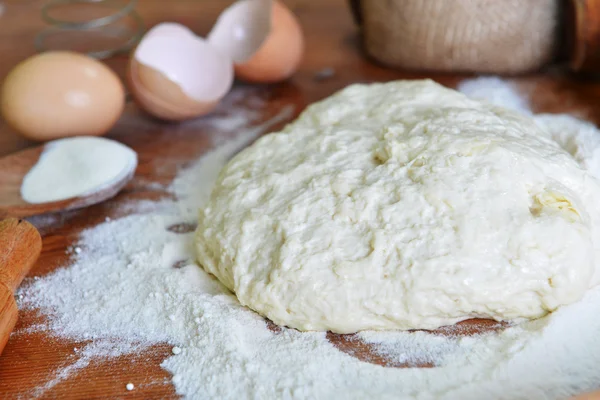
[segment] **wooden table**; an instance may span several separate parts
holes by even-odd
[[[43,234],[44,242],[42,256],[28,277],[42,276],[69,262],[67,251],[81,230],[92,226],[108,217],[118,217],[120,204],[137,199],[157,199],[164,195],[152,182],[169,183],[178,169],[207,149],[209,136],[220,134],[192,124],[182,126],[155,121],[140,112],[133,103],[128,103],[126,112],[109,136],[131,146],[139,153],[140,163],[135,178],[118,197],[108,202],[83,210],[59,214],[50,218],[34,220]],[[307,104],[327,96],[351,82],[381,81],[429,76],[451,87],[465,77],[458,76],[403,73],[375,65],[363,56],[358,41],[358,34],[345,0],[287,0],[288,4],[299,17],[306,34],[306,54],[300,70],[291,81],[278,85],[258,87],[256,92],[268,102],[263,112],[265,120],[284,104],[293,104],[297,113]],[[105,362],[94,362],[70,379],[61,382],[44,394],[44,398],[176,398],[168,373],[159,367],[160,362],[170,354],[170,346],[163,345],[133,356],[128,356]],[[41,319],[34,313],[21,313],[17,327],[0,359],[0,397],[4,399],[21,397],[27,398],[32,389],[52,376],[53,371],[76,360],[73,349],[82,343],[58,340],[41,333],[27,333],[27,328]],[[554,71],[543,74],[516,78],[516,82],[530,97],[536,111],[573,112],[598,123],[600,116],[600,83],[588,80],[576,80]],[[0,18],[0,80],[18,62],[35,52],[34,37],[44,26],[39,14],[43,0],[5,0],[5,13]],[[149,27],[163,20],[181,22],[203,35],[209,30],[218,14],[230,1],[220,0],[141,0],[136,8]],[[35,144],[18,136],[0,120],[0,156]],[[118,56],[106,61],[123,77],[127,56]],[[325,68],[332,68],[336,74],[326,79],[318,79],[317,73]],[[127,393],[123,386],[130,381],[136,381],[136,390]],[[337,345],[343,350],[345,344],[342,339]]]

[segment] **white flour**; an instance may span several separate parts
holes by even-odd
[[[193,399],[283,398],[361,398],[526,399],[539,398],[558,399],[593,388],[600,379],[600,339],[600,290],[593,290],[580,302],[561,309],[547,318],[476,337],[444,337],[422,332],[363,332],[355,338],[371,344],[373,351],[392,361],[435,363],[436,368],[387,368],[360,361],[339,350],[327,340],[325,333],[301,333],[292,329],[271,330],[262,318],[240,306],[235,297],[193,263],[193,231],[199,206],[204,202],[221,167],[231,155],[276,121],[272,121],[260,127],[239,129],[236,138],[207,153],[190,168],[180,173],[171,186],[177,200],[159,202],[152,210],[145,204],[144,212],[108,221],[82,233],[72,265],[29,283],[19,291],[20,308],[38,309],[49,317],[47,329],[51,334],[72,339],[91,339],[90,343],[78,352],[82,358],[60,370],[33,393],[23,393],[24,398],[40,396],[57,383],[77,373],[93,356],[107,358],[138,351],[153,344],[168,342],[173,348],[172,354],[160,365],[173,374],[172,382],[180,395]],[[483,80],[469,83],[481,92],[502,90],[501,99],[518,97],[510,88],[502,83]],[[122,381],[123,395],[129,381]],[[289,117],[286,110],[278,119]]]
[[[357,336],[364,342],[373,345],[375,353],[384,357],[395,365],[401,365],[430,364],[436,366],[441,366],[446,362],[447,358],[453,355],[463,354],[472,349],[472,340],[453,337],[436,336],[425,332],[415,332],[411,334],[400,334],[394,331],[362,331]]]
[[[494,104],[500,105],[506,108],[526,114],[531,114],[527,100],[521,94],[516,91],[516,86],[497,77],[491,76],[462,81],[458,86],[457,89],[468,96],[474,98],[487,101]]]
[[[38,161],[25,176],[21,188],[21,195],[24,200],[30,203],[41,203],[66,199],[85,195],[99,191],[123,179],[132,173],[137,165],[137,154],[128,147],[118,142],[106,138],[85,136],[60,139],[47,143]]]

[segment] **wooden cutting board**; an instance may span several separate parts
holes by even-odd
[[[134,200],[160,198],[167,195],[151,183],[169,183],[178,169],[208,150],[211,135],[219,136],[220,132],[193,123],[181,125],[157,122],[141,113],[129,102],[126,113],[109,136],[135,149],[139,155],[139,166],[134,179],[116,199],[83,210],[67,212],[33,220],[43,235],[43,252],[27,279],[43,276],[69,262],[68,250],[81,231],[109,218],[120,217],[119,206]],[[261,111],[263,121],[274,115],[285,105],[293,105],[297,115],[308,103],[321,99],[350,83],[423,77],[382,68],[363,58],[357,39],[357,33],[346,0],[290,0],[286,2],[299,16],[306,33],[307,52],[300,71],[290,82],[272,86],[257,86],[252,97],[261,97],[268,105]],[[171,354],[171,346],[161,345],[133,356],[127,356],[104,362],[93,362],[46,392],[42,398],[177,398],[168,373],[160,368],[161,361]],[[42,333],[28,333],[28,327],[43,321],[41,317],[32,312],[21,313],[19,322],[0,359],[0,391],[2,399],[29,398],[36,388],[53,377],[53,371],[78,361],[78,356],[74,349],[85,343],[54,339]],[[555,72],[515,79],[521,89],[530,96],[536,111],[574,112],[600,124],[600,82],[574,80]],[[43,26],[39,18],[40,0],[7,0],[5,16],[0,16],[0,80],[19,61],[32,54],[34,36]],[[149,27],[160,21],[176,21],[186,24],[200,34],[206,33],[225,4],[224,0],[183,1],[143,0],[137,7]],[[365,361],[397,367],[373,353],[367,346],[355,341],[351,335],[330,335],[329,338],[339,349]],[[0,120],[0,156],[33,144],[15,135]],[[439,333],[471,334],[477,331],[503,328],[495,323],[470,321]],[[107,62],[123,77],[126,57],[116,57]],[[454,87],[464,76],[432,76],[441,83]],[[318,72],[331,67],[336,73],[328,78]],[[131,392],[125,391],[125,385],[133,381],[137,388]],[[281,329],[271,324],[274,331]]]

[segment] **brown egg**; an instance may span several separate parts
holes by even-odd
[[[207,114],[215,108],[219,101],[229,90],[233,82],[233,66],[230,60],[184,26],[174,23],[162,23],[149,30],[132,53],[129,64],[128,79],[133,96],[140,107],[153,116],[163,119],[177,121],[189,119]]]
[[[304,42],[301,28],[294,14],[284,5],[278,1],[268,0],[239,0],[222,12],[209,34],[207,39],[210,44],[228,56],[234,62],[236,76],[240,79],[252,82],[271,83],[287,79],[297,70],[303,54]]]
[[[284,80],[290,77],[296,72],[302,57],[304,49],[304,42],[302,30],[298,21],[295,16],[285,5],[278,1],[274,1],[271,13],[271,31],[262,45],[258,50],[249,60],[235,65],[235,74],[239,79],[251,82],[266,83],[271,83]]]
[[[11,127],[24,136],[34,140],[45,141],[63,137],[79,135],[103,135],[116,123],[123,110],[125,97],[124,88],[118,76],[108,67],[99,61],[78,53],[63,51],[41,53],[31,57],[18,64],[7,76],[2,86],[0,105],[2,116]]]

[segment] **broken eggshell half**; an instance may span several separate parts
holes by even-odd
[[[129,64],[128,77],[133,95],[137,102],[144,110],[158,118],[169,120],[182,120],[194,118],[211,112],[230,89],[233,83],[233,67],[230,59],[184,26],[174,23],[164,23],[156,26],[146,33],[134,51]]]
[[[271,31],[271,16],[272,0],[240,0],[229,7],[219,16],[214,26],[207,37],[207,41],[230,57],[235,64],[246,62],[258,51],[265,41]]]
[[[208,36],[207,41],[232,59],[235,65],[235,71],[238,78],[251,82],[270,83],[281,81],[290,77],[297,69],[302,57],[304,45],[302,30],[294,14],[284,5],[278,1],[272,0],[240,0],[228,8],[221,14]]]

